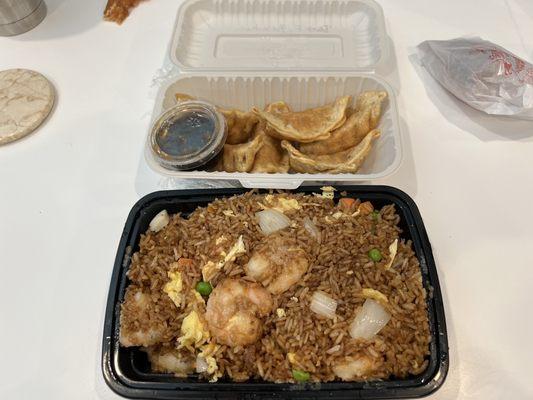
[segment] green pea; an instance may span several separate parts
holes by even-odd
[[[372,248],[368,253],[368,255],[370,259],[376,262],[378,262],[382,259],[382,255],[380,251],[376,248]]]
[[[380,213],[378,213],[380,212],[375,210],[371,212],[371,215],[373,220],[377,220]]]
[[[210,283],[209,282],[205,282],[201,281],[196,285],[196,291],[200,293],[203,296],[209,296],[213,289]]]
[[[293,378],[298,382],[305,382],[309,380],[310,379],[310,375],[308,372],[300,370],[294,369],[292,371]]]

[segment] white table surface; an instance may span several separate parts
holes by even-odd
[[[22,67],[42,71],[56,86],[59,99],[51,117],[39,131],[25,139],[0,148],[0,342],[3,346],[0,367],[0,399],[107,399],[118,398],[104,385],[99,367],[103,312],[116,248],[129,209],[142,195],[161,188],[164,183],[144,168],[142,152],[152,104],[153,79],[162,63],[179,0],[157,0],[141,4],[121,27],[100,20],[105,1],[47,0],[50,13],[41,25],[25,35],[0,39],[0,69]],[[423,40],[478,35],[533,61],[533,3],[529,0],[485,0],[413,1],[381,0],[396,61],[382,72],[397,91],[405,146],[405,159],[398,173],[378,183],[400,187],[415,199],[422,214],[433,246],[445,303],[450,349],[450,370],[445,384],[431,399],[533,399],[533,289],[533,211],[533,123],[489,118],[457,102],[427,79],[408,59],[413,47]]]

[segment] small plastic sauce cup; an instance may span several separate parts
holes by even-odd
[[[207,163],[217,155],[223,148],[227,134],[225,119],[216,109],[213,105],[202,101],[184,101],[163,113],[155,122],[150,133],[150,144],[152,153],[156,161],[166,168],[177,170],[190,170],[201,166]]]

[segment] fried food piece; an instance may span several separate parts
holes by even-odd
[[[274,114],[279,114],[290,113],[291,109],[289,105],[283,101],[279,101],[269,104],[265,109],[265,111]]]
[[[268,128],[265,122],[261,121],[258,126],[254,135],[256,137],[260,136],[263,137],[263,144],[256,154],[254,163],[251,172],[260,173],[287,173],[289,169],[289,157],[287,151],[281,147],[281,141],[273,137],[266,132]]]
[[[273,294],[280,294],[284,292],[300,280],[300,279],[307,271],[309,264],[305,251],[296,245],[296,241],[292,239],[288,239],[279,235],[272,235],[266,238],[265,242],[257,247],[254,251],[245,269],[247,276],[259,282],[269,290]]]
[[[300,151],[305,154],[312,155],[316,155],[331,154],[346,150],[360,143],[369,131],[377,127],[381,113],[381,105],[387,96],[387,92],[369,91],[361,94],[356,101],[356,111],[349,116],[344,125],[332,132],[331,136],[327,139],[309,143],[305,143],[300,146]]]
[[[289,153],[289,160],[291,168],[296,172],[309,173],[320,173],[324,172],[331,173],[355,173],[359,168],[367,156],[371,149],[373,140],[380,136],[380,131],[376,129],[369,132],[361,142],[356,146],[344,151],[332,154],[313,156],[305,155],[293,146],[287,141],[283,140],[281,144]]]
[[[224,109],[219,107],[218,110],[224,117],[226,121],[227,129],[228,135],[227,133],[226,143],[230,145],[241,144],[247,142],[250,138],[256,125],[259,121],[258,117],[253,112],[245,112],[235,109]]]
[[[257,125],[254,133],[254,137],[259,136],[263,136],[263,144],[256,155],[253,167],[251,172],[262,173],[287,173],[289,169],[289,161],[288,154],[281,146],[281,141],[269,134],[270,129],[265,121],[260,121]],[[266,107],[266,111],[276,113],[283,113],[291,111],[289,106],[284,101],[280,101],[275,103],[270,104]]]
[[[381,115],[381,105],[383,101],[387,98],[387,92],[383,91],[367,91],[369,92],[364,92],[359,95],[356,101],[356,111],[366,109],[370,110],[369,123],[370,131],[376,128],[379,122]]]
[[[219,159],[215,169],[219,171],[234,172],[249,172],[253,167],[256,155],[263,144],[264,136],[257,136],[251,141],[246,143],[233,145],[225,144],[223,150],[222,155]]]
[[[257,341],[262,333],[262,323],[261,318],[269,314],[273,307],[273,301],[269,292],[259,284],[237,279],[228,278],[215,287],[208,300],[205,317],[212,335],[218,343],[227,345],[232,347],[249,345]]]
[[[129,16],[131,10],[137,6],[142,0],[108,0],[107,4],[104,11],[104,20],[111,21],[120,24]]]
[[[252,111],[265,120],[272,129],[271,135],[280,139],[290,140],[305,143],[328,138],[330,137],[332,131],[342,125],[346,119],[346,110],[351,100],[351,96],[344,96],[339,98],[334,102],[327,105],[298,112],[280,112],[276,110],[275,112],[263,111],[254,107]]]

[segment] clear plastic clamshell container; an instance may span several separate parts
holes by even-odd
[[[343,95],[356,96],[365,90],[382,90],[388,93],[379,126],[381,133],[368,157],[356,174],[246,173],[211,172],[198,170],[180,171],[165,168],[152,157],[148,141],[145,154],[149,166],[160,174],[176,178],[237,180],[246,188],[296,188],[306,181],[351,182],[374,180],[391,174],[400,166],[402,151],[396,99],[391,87],[374,73],[375,69],[387,56],[387,38],[381,6],[370,0],[186,0],[179,9],[169,54],[173,72],[164,80],[159,89],[152,116],[152,123],[164,112],[175,105],[174,93],[184,93],[222,107],[249,110],[254,106],[263,107],[274,101],[284,100],[296,111],[323,105]]]

